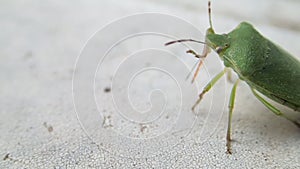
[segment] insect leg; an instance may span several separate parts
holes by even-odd
[[[233,87],[232,88],[232,89],[229,102],[229,107],[228,105],[229,111],[228,121],[227,134],[226,141],[227,153],[232,154],[231,149],[231,125],[232,117],[234,106],[236,92],[237,86],[239,82],[239,78],[235,83]]]
[[[277,115],[283,117],[296,125],[300,128],[300,123],[299,123],[296,121],[290,118],[280,111],[280,110],[275,107],[270,103],[260,96],[259,95],[255,90],[256,89],[251,88],[251,89],[253,93],[256,97],[260,101],[270,110]]]
[[[193,112],[195,108],[198,104],[199,104],[202,99],[204,94],[209,91],[214,84],[226,73],[228,69],[225,68],[224,70],[219,73],[205,86],[203,90],[199,95],[199,97],[195,104],[193,105],[192,110]]]
[[[196,67],[198,70],[199,65],[202,60],[199,60],[199,61],[195,63],[188,75],[187,74],[186,80],[188,80],[191,75],[194,69],[195,71]]]
[[[198,64],[197,62],[197,67],[194,67],[193,69],[196,68],[196,70],[193,76],[193,78],[191,82],[192,83],[193,83],[198,74],[199,71],[203,63],[203,60],[199,60]],[[189,50],[185,52],[188,53],[192,54],[197,58],[203,58],[207,56],[207,53],[206,55],[202,55],[198,54],[194,51],[193,50]],[[188,79],[190,76],[192,72],[193,71],[191,71],[188,75],[186,79]]]
[[[232,70],[229,70],[227,73],[227,80],[232,83],[233,83],[232,74]]]
[[[210,51],[210,48],[206,45],[205,44],[203,51],[201,55],[197,54],[196,52],[192,50],[188,50],[187,53],[193,54],[196,58],[206,58],[206,57]],[[194,82],[196,78],[203,63],[203,60],[200,60],[200,61],[194,74],[192,81],[192,83]]]

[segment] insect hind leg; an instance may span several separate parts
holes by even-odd
[[[231,95],[230,93],[229,107],[228,105],[229,110],[228,121],[227,131],[226,142],[227,152],[228,154],[232,154],[231,149],[231,124],[233,111],[234,107],[236,92],[237,86],[239,82],[239,78],[235,83],[233,87],[232,88]]]
[[[300,128],[300,123],[295,120],[290,118],[291,117],[286,116],[285,114],[275,107],[270,103],[260,96],[255,90],[256,89],[251,88],[252,91],[256,98],[261,102],[270,110],[275,114],[279,116],[283,117],[288,120],[294,124],[298,127]]]

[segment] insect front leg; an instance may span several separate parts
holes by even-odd
[[[299,123],[296,121],[290,118],[283,113],[278,109],[275,107],[270,103],[260,96],[255,90],[256,89],[251,88],[252,91],[256,98],[261,102],[270,110],[277,115],[283,117],[296,125],[300,128],[300,123]]]
[[[210,48],[206,45],[205,44],[203,51],[201,55],[196,53],[196,52],[192,50],[188,50],[187,53],[193,54],[195,57],[201,59],[201,58],[205,58],[208,54],[210,52]],[[193,77],[192,82],[192,83],[194,82],[196,78],[203,63],[203,60],[199,60],[201,61],[199,62]]]
[[[229,102],[229,107],[228,105],[229,110],[228,121],[227,134],[226,141],[227,153],[232,154],[231,149],[231,125],[232,117],[234,106],[236,92],[237,86],[239,82],[239,78],[235,83],[232,89]]]
[[[202,99],[204,94],[208,92],[217,81],[229,70],[226,68],[221,72],[219,73],[206,85],[203,90],[199,95],[199,97],[195,104],[193,105],[192,110],[194,113],[195,108],[200,102]]]

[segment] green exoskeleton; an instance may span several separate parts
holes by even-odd
[[[192,108],[193,110],[200,102],[204,94],[209,91],[212,87],[228,70],[230,68],[237,74],[239,78],[234,84],[231,93],[229,103],[229,110],[227,134],[226,142],[227,152],[231,154],[231,122],[237,86],[240,80],[246,82],[257,99],[275,114],[285,118],[300,127],[300,124],[295,120],[286,115],[261,96],[261,94],[271,99],[296,111],[300,111],[300,62],[286,51],[263,36],[250,24],[246,22],[241,23],[232,31],[226,34],[216,34],[212,26],[211,15],[210,0],[208,3],[209,20],[210,28],[207,28],[205,42],[189,39],[184,39],[170,42],[165,45],[167,45],[179,42],[191,41],[205,44],[202,56],[193,51],[188,49],[187,53],[193,54],[198,58],[205,58],[211,49],[215,51],[223,61],[226,68],[212,79],[203,90],[200,94],[198,99]],[[193,82],[197,74],[203,60],[201,60],[194,75]]]

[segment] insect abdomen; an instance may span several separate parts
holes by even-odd
[[[250,81],[254,86],[259,91],[263,94],[274,100],[295,110],[299,111],[300,103],[300,62],[295,58],[281,48],[269,41],[268,42],[270,50],[267,57],[265,56],[264,62],[262,67],[254,72],[249,77],[248,75],[247,81]]]

